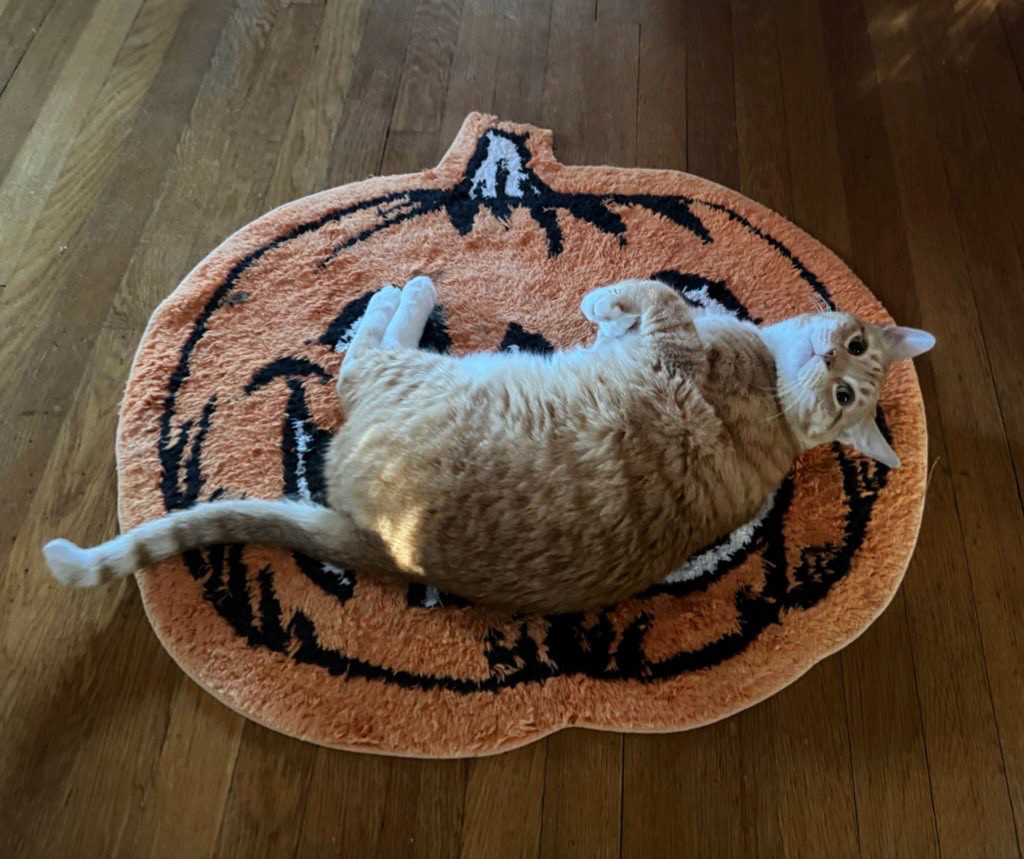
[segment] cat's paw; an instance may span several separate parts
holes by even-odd
[[[618,337],[628,332],[636,323],[639,318],[639,314],[626,312],[619,301],[620,291],[616,286],[608,286],[594,289],[585,296],[581,304],[581,311],[586,318],[597,325],[602,336]]]
[[[417,305],[426,305],[432,309],[437,302],[437,294],[434,285],[429,277],[421,275],[413,278],[406,283],[402,291],[407,300]]]
[[[392,316],[399,306],[401,294],[401,290],[394,285],[386,284],[381,287],[371,298],[363,315],[368,317],[375,313],[380,313],[388,318]]]

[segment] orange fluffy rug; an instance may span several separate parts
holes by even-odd
[[[473,113],[437,168],[410,175],[375,178],[313,195],[276,209],[235,233],[196,267],[153,315],[138,351],[124,397],[118,436],[120,521],[125,528],[199,501],[222,496],[321,498],[325,445],[343,420],[333,384],[354,326],[374,289],[423,273],[433,276],[440,299],[420,347],[442,351],[561,349],[595,334],[579,312],[580,298],[592,287],[627,277],[661,278],[695,304],[715,303],[743,318],[768,321],[828,304],[879,322],[891,321],[882,306],[835,255],[778,215],[724,187],[674,171],[565,166],[555,160],[550,132]],[[900,583],[918,532],[925,489],[926,432],[919,386],[910,361],[891,372],[879,417],[905,467],[894,472],[836,445],[807,454],[751,523],[707,549],[653,589],[602,613],[551,617],[513,616],[474,607],[432,589],[375,580],[295,552],[258,546],[225,546],[190,553],[137,576],[145,608],[162,643],[191,678],[231,708],[275,730],[327,746],[407,756],[448,757],[489,754],[522,745],[566,726],[628,731],[677,731],[719,720],[776,692],[862,632],[885,607]]]

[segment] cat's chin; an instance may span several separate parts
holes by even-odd
[[[816,353],[813,345],[808,337],[801,345],[798,349],[794,347],[794,366],[799,369],[804,368],[810,361],[814,359]]]

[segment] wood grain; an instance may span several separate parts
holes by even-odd
[[[619,855],[622,797],[621,775],[623,739],[620,735],[572,729],[548,737],[544,779],[540,856],[549,859],[568,856],[615,857]]]
[[[1001,573],[988,567],[987,551],[1006,551],[1001,522],[1021,516],[1019,498],[1007,494],[1014,481],[1004,438],[987,440],[967,428],[980,420],[998,426],[999,412],[974,301],[968,289],[962,243],[936,126],[949,120],[933,114],[922,86],[922,60],[916,43],[897,25],[905,9],[871,3],[867,8],[892,42],[875,50],[883,115],[864,96],[864,73],[871,58],[850,31],[857,28],[857,17],[830,12],[826,32],[832,47],[833,73],[843,100],[840,122],[852,238],[861,273],[881,284],[879,291],[896,312],[933,330],[946,346],[920,365],[932,446],[941,463],[933,475],[930,501],[917,556],[905,589],[939,845],[944,854],[966,842],[982,853],[1013,855],[1017,847],[983,641],[986,625],[978,624],[982,606],[974,580],[978,564],[983,577]],[[982,543],[963,541],[971,521],[985,533]],[[977,516],[991,511],[1000,498],[1009,503],[983,522]],[[881,135],[887,135],[893,161],[879,151]]]
[[[0,856],[631,856],[1020,856],[1024,820],[1024,368],[1019,347],[1024,297],[1024,8],[1020,0],[637,0],[0,0],[0,464],[0,721]],[[150,311],[190,267],[227,234],[275,204],[371,174],[434,165],[471,109],[551,127],[563,162],[684,168],[732,186],[785,214],[841,254],[901,321],[936,331],[940,347],[919,362],[935,465],[921,537],[903,589],[866,635],[780,694],[723,723],[680,735],[629,736],[572,730],[498,757],[467,761],[412,761],[326,751],[272,733],[227,710],[182,675],[152,635],[132,583],[76,594],[51,586],[38,556],[40,542],[60,531],[100,540],[115,531],[113,445],[118,400],[134,349]]]
[[[81,125],[114,60],[141,5],[141,0],[100,0],[81,32],[32,125],[0,185],[0,211],[5,211],[4,228],[0,235],[0,283],[9,280],[17,253],[31,232],[42,206],[55,182],[74,136]]]
[[[491,757],[470,761],[466,787],[461,850],[458,855],[464,859],[486,856],[498,859],[529,859],[538,855],[540,844],[547,742],[541,741],[498,757]]]
[[[68,45],[80,32],[97,4],[88,0],[76,3],[72,0],[58,0],[46,11],[45,2],[36,4],[34,0],[20,0],[5,10],[3,22],[7,25],[3,30],[6,35],[2,97],[5,103],[4,109],[5,121],[0,126],[0,177],[6,176],[14,159],[22,149],[26,137],[39,117],[41,105],[53,88],[54,82],[64,67]]]

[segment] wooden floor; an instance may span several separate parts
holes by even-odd
[[[0,782],[0,857],[398,856],[481,857],[1019,856],[1024,832],[1024,198],[1024,0],[304,0],[0,0]],[[503,757],[459,762],[403,761],[327,751],[278,736],[231,713],[182,676],[147,626],[133,581],[95,592],[64,592],[51,583],[38,555],[42,541],[58,533],[97,541],[115,533],[114,435],[119,394],[148,314],[200,257],[234,229],[282,201],[366,175],[414,170],[435,163],[472,108],[553,128],[563,162],[676,167],[721,181],[777,209],[839,252],[903,322],[934,330],[940,346],[918,364],[927,405],[934,467],[920,543],[903,587],[885,614],[861,639],[761,706],[701,731],[652,737],[567,731]]]

